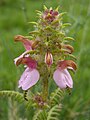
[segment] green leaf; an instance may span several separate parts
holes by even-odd
[[[25,101],[22,93],[17,92],[13,91],[0,91],[0,96],[3,97],[9,97],[19,102],[24,102]]]
[[[38,23],[36,22],[29,22],[27,23],[38,25]]]
[[[60,104],[60,102],[62,99],[64,95],[64,91],[60,90],[60,88],[57,88],[52,94],[51,92],[50,99],[51,106],[58,104]]]
[[[67,57],[70,57],[76,60],[78,59],[73,55],[71,54],[63,54]]]
[[[47,7],[45,5],[43,6],[44,10],[47,10]]]
[[[42,12],[38,10],[36,10],[37,13],[42,14]]]
[[[59,5],[58,7],[54,10],[58,12],[60,7]]]
[[[61,109],[62,108],[61,104],[57,105],[56,105],[51,108],[48,113],[47,120],[60,120],[59,117]]]
[[[64,23],[63,25],[62,23],[62,28],[64,28],[72,25],[69,23]]]
[[[35,113],[34,118],[33,116],[33,120],[47,120],[47,112],[44,110],[37,110]]]
[[[74,38],[70,37],[65,37],[64,40],[69,40],[74,41]]]
[[[67,13],[68,12],[63,12],[59,14],[59,17],[61,17]]]

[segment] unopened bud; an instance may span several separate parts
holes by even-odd
[[[49,67],[53,62],[53,58],[51,53],[49,52],[47,52],[45,56],[45,62]]]

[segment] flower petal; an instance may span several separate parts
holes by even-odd
[[[24,56],[29,57],[29,55],[28,53],[27,55],[28,51],[26,51],[18,57],[14,59],[14,61],[15,65],[19,66],[17,65],[21,64],[22,60],[24,57]],[[25,54],[26,54],[26,55],[25,56]]]
[[[27,51],[26,50],[23,54],[16,58],[14,60],[15,65],[17,65],[17,66],[21,64],[24,64],[28,66],[28,67],[33,69],[37,67],[37,61],[33,59],[28,55],[30,54],[26,54],[29,52]]]
[[[68,69],[60,70],[62,69],[58,69],[54,72],[53,76],[55,83],[62,89],[66,88],[68,86],[70,88],[74,87],[73,86],[73,82],[71,77],[68,71],[66,70]]]
[[[32,47],[33,41],[28,39],[21,35],[17,35],[17,37],[16,35],[14,39],[17,43],[18,41],[22,42],[26,50],[32,50]]]
[[[65,79],[67,83],[67,85],[69,88],[73,88],[73,81],[71,76],[67,69],[65,69],[63,70],[63,74],[64,74],[66,79]]]
[[[64,61],[59,61],[58,66],[59,67],[61,67],[61,69],[64,69],[72,67],[75,71],[77,68],[77,67],[76,63],[72,60],[62,60]]]
[[[28,67],[22,75],[19,81],[19,87],[22,87],[23,90],[26,90],[30,88],[38,82],[40,74],[39,76],[39,74],[38,70],[34,69],[30,69]]]
[[[19,81],[19,86],[17,87],[21,87],[28,74],[30,71],[31,70],[27,67],[23,73]]]

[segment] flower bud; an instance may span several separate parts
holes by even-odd
[[[58,11],[52,10],[47,10],[49,9],[45,10],[42,16],[42,18],[48,22],[49,23],[53,22],[56,18],[57,14],[58,16]]]
[[[53,62],[53,58],[51,53],[49,52],[47,52],[45,56],[45,62],[49,67]]]

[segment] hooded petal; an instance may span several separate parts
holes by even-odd
[[[39,76],[39,74],[38,70],[34,69],[32,69],[26,68],[26,69],[22,75],[19,81],[19,87],[22,87],[23,90],[26,90],[30,88],[38,82],[40,74]]]
[[[17,35],[17,37],[16,35],[14,39],[17,43],[18,41],[22,42],[26,50],[32,50],[32,47],[33,41],[28,39],[21,35]]]
[[[27,54],[28,53],[28,51],[24,52],[23,54],[18,57],[14,59],[14,63],[15,63],[15,65],[17,65],[17,66],[21,64],[24,64],[27,65],[29,68],[33,69],[37,67],[37,61],[33,59],[29,55],[29,54]],[[25,55],[26,54],[26,55]]]
[[[66,79],[65,79],[67,83],[67,86],[71,88],[73,88],[73,81],[71,76],[67,69],[64,69],[63,72],[65,76]]]
[[[62,70],[68,68],[76,70],[77,68],[77,67],[76,63],[72,60],[62,60],[64,61],[59,61],[58,63],[58,67],[61,67]]]
[[[25,56],[29,57],[28,56],[30,55],[26,53],[28,53],[28,51],[26,51],[18,57],[14,59],[14,61],[15,65],[19,66],[17,65],[21,64],[22,60],[24,57]],[[28,55],[25,55],[26,54]]]
[[[61,70],[60,68],[56,70],[53,75],[54,80],[57,85],[62,89],[66,88],[68,86],[70,88],[74,87],[73,86],[73,82],[71,77],[68,71],[66,70],[68,69]]]

